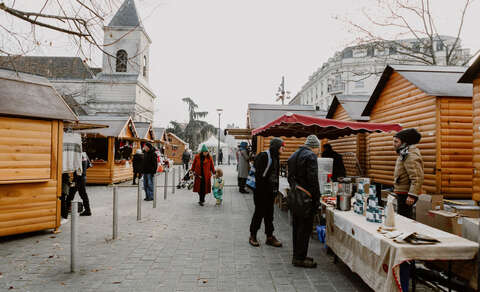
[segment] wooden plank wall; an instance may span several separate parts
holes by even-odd
[[[108,162],[100,162],[96,163],[94,162],[92,167],[87,170],[87,184],[108,184],[112,183],[111,176],[111,170],[108,166]]]
[[[51,170],[52,126],[52,122],[48,121],[25,119],[5,117],[0,117],[0,181],[18,180],[49,179]]]
[[[439,171],[441,187],[441,193],[448,198],[460,198],[471,199],[472,195],[472,181],[473,167],[472,163],[473,153],[472,98],[450,97],[441,97],[437,100],[440,111],[440,119],[439,123],[441,127],[440,139],[441,151],[439,159]]]
[[[362,168],[365,169],[365,153],[366,149],[365,140],[364,134],[359,134],[357,135],[352,135],[332,140],[327,141],[327,143],[331,144],[334,150],[341,154],[349,153],[353,153],[358,160]],[[356,163],[352,156],[348,155],[349,156],[344,156],[344,165],[348,176],[356,176],[360,175],[357,170]],[[346,121],[353,121],[348,114],[341,104],[339,104],[333,115],[332,119]]]
[[[128,167],[126,164],[114,164],[113,171],[113,183],[124,182],[122,181],[132,180],[133,178],[133,171],[132,162],[131,159],[128,163]]]
[[[280,162],[282,163],[286,162],[291,155],[301,146],[305,143],[306,138],[284,137],[279,137],[284,140],[285,144],[285,148],[284,152],[280,155]],[[257,141],[261,142],[257,145],[257,153],[269,149],[270,144],[270,140],[274,138],[275,137],[269,136],[271,137],[258,137],[261,138]]]
[[[473,106],[473,165],[474,169],[473,182],[473,199],[480,202],[480,76],[477,76],[473,83],[473,98],[472,102]]]
[[[371,111],[370,122],[375,123],[399,123],[405,128],[416,128],[421,133],[422,137],[421,141],[417,146],[420,151],[424,161],[425,180],[422,188],[429,193],[438,193],[437,187],[435,167],[436,167],[436,128],[437,111],[436,108],[436,97],[430,96],[426,94],[396,72],[394,72],[390,77],[382,93]],[[373,133],[367,135],[366,139],[367,145],[367,175],[377,182],[388,185],[393,185],[393,174],[397,155],[393,148],[393,137],[394,133]]]
[[[58,227],[60,215],[58,200],[61,188],[58,181],[62,166],[61,146],[63,131],[63,123],[56,121],[46,121],[0,117],[0,129],[5,133],[0,136],[1,167],[5,167],[11,164],[8,160],[15,162],[17,167],[10,166],[21,174],[12,177],[11,173],[2,172],[2,180],[0,184],[0,236],[30,232]],[[24,183],[26,179],[44,181],[40,182]],[[12,135],[7,135],[4,131],[10,131]],[[6,182],[5,178],[9,179],[10,183]],[[22,176],[24,170],[26,174]],[[48,162],[45,161],[48,156]]]

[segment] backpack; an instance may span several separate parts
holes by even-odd
[[[250,169],[249,173],[247,178],[246,185],[252,189],[252,190],[256,188],[255,175],[255,168],[253,165]],[[267,150],[263,152],[266,152],[268,158],[267,165],[262,175],[263,178],[265,178],[268,171],[272,163],[272,159],[269,150]]]

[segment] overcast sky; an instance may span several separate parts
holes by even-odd
[[[346,17],[360,22],[364,21],[361,10],[375,4],[374,0],[167,0],[136,0],[146,30],[153,42],[150,51],[151,68],[150,85],[157,96],[155,118],[156,126],[167,126],[170,120],[187,121],[187,108],[180,98],[190,97],[200,105],[200,110],[208,111],[207,121],[217,125],[216,108],[223,108],[222,124],[231,123],[244,127],[246,123],[247,103],[274,103],[274,97],[282,76],[286,76],[286,86],[293,97],[312,73],[337,51],[352,43],[355,37],[344,22],[334,20],[335,16]],[[439,30],[442,34],[455,35],[462,0],[434,0]],[[480,39],[478,35],[478,18],[480,14],[480,1],[476,0],[470,9],[462,36],[463,46],[474,52],[480,48]],[[93,66],[99,66],[101,58],[99,53]]]

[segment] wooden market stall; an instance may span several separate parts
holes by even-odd
[[[470,84],[458,84],[457,81],[466,69],[462,67],[414,66],[391,65],[386,67],[362,115],[370,116],[370,122],[381,123],[399,123],[405,128],[416,128],[422,135],[421,142],[417,145],[423,157],[425,175],[423,188],[427,193],[436,194],[443,194],[445,198],[472,198],[472,88]],[[383,133],[367,134],[367,165],[368,175],[376,182],[393,186],[393,175],[395,163],[397,156],[393,148],[391,134]]]
[[[165,153],[165,149],[167,144],[168,144],[167,131],[166,133],[165,128],[153,127],[154,137],[155,138],[154,141],[155,147],[157,147],[163,155]]]
[[[473,84],[473,95],[472,99],[473,117],[473,150],[472,154],[473,168],[473,192],[472,199],[480,202],[480,57],[478,57],[475,62],[471,65],[460,79],[459,82],[462,83],[469,83]]]
[[[57,229],[60,225],[60,206],[62,159],[63,121],[74,121],[79,120],[46,78],[0,69],[0,236],[16,234],[48,229]]]
[[[167,138],[168,144],[165,145],[165,154],[167,158],[173,160],[175,165],[176,164],[182,164],[182,155],[185,150],[188,149],[189,145],[179,137],[172,133],[167,133]]]
[[[155,138],[155,136],[152,125],[150,122],[134,122],[135,126],[135,128],[137,131],[139,139],[143,142],[154,142]]]
[[[348,176],[360,176],[364,175],[366,167],[366,143],[365,134],[361,133],[355,135],[351,135],[333,140],[326,140],[327,143],[331,144],[332,148],[339,153],[342,154],[345,167]],[[369,96],[363,95],[338,95],[333,98],[326,117],[328,119],[347,121],[368,121],[369,118],[361,115],[369,99]]]
[[[107,125],[109,128],[77,131],[85,137],[85,142],[84,149],[92,162],[93,166],[87,170],[87,183],[92,184],[111,184],[133,179],[133,171],[131,159],[134,151],[140,147],[140,143],[135,125],[130,117],[105,117],[101,120],[99,116],[81,116],[80,120],[91,123]]]

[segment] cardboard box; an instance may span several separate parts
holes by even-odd
[[[443,195],[433,195],[421,194],[418,198],[416,205],[416,221],[433,227],[433,223],[431,221],[432,217],[427,214],[431,210],[443,210]]]
[[[451,205],[454,211],[462,216],[472,218],[480,218],[480,206],[467,206],[455,205]]]
[[[432,210],[427,214],[429,214],[431,226],[440,230],[454,234],[460,236],[462,235],[462,222],[463,218],[459,214],[442,210]]]
[[[478,218],[463,218],[462,231],[462,237],[475,242],[478,242],[479,238],[479,229],[480,219]]]

